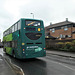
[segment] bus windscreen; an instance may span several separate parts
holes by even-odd
[[[26,26],[40,26],[40,21],[26,21]]]

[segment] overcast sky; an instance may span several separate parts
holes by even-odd
[[[1,40],[3,36],[3,31],[5,30],[18,20],[21,18],[33,18],[32,14],[29,13],[34,13],[34,18],[36,19],[40,19],[44,21],[44,26],[48,26],[50,23],[51,21],[53,24],[58,22],[65,21],[65,17],[66,18],[70,19],[68,20],[71,21],[75,22],[75,0],[0,0],[0,36]]]

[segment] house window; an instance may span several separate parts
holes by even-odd
[[[68,27],[66,25],[64,28],[64,31],[67,31],[68,29]]]
[[[52,29],[49,30],[52,31]]]
[[[65,35],[63,35],[63,38],[65,38]]]
[[[62,29],[64,29],[63,25],[61,28]]]
[[[53,34],[55,31],[54,27],[52,30]]]
[[[71,36],[72,35],[68,35],[69,39]]]
[[[66,38],[68,38],[68,35],[65,35]]]
[[[72,26],[75,27],[75,25]]]
[[[64,35],[60,34],[60,38],[63,38],[63,36]]]
[[[56,27],[55,30],[61,29],[61,27]]]

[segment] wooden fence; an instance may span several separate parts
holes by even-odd
[[[64,42],[62,43],[68,42],[72,42],[74,40],[75,40],[75,39],[68,40],[55,40],[45,39],[46,43],[46,48],[58,48],[60,46],[56,43],[60,42]]]

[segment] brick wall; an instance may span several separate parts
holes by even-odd
[[[65,35],[71,35],[71,28],[68,28],[68,30],[64,31],[64,29],[61,29],[55,30],[55,32],[50,31],[50,35],[54,37],[60,37],[60,34]],[[71,37],[69,38],[65,38],[67,39],[71,39]]]
[[[72,34],[72,39],[75,39],[75,33]],[[72,32],[74,32],[75,31],[75,27],[72,27]]]

